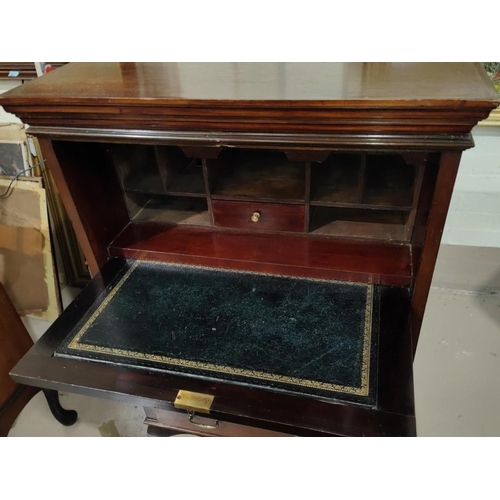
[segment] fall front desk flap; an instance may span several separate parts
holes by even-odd
[[[75,357],[165,370],[240,384],[356,402],[372,406],[375,402],[375,373],[377,350],[378,312],[378,288],[372,285],[279,276],[266,274],[137,261],[132,261],[131,265],[111,284],[55,353],[59,357]]]

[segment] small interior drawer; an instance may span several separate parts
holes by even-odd
[[[305,225],[305,207],[302,205],[263,203],[226,201],[220,200],[213,200],[213,208],[215,225],[221,227],[229,227],[245,229],[292,232],[303,232]]]

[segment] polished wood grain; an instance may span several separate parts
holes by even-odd
[[[233,269],[243,269],[280,274],[305,276],[329,279],[339,279],[356,282],[377,283],[399,286],[409,286],[411,282],[411,253],[409,245],[359,241],[349,239],[327,238],[310,238],[305,235],[261,233],[239,230],[210,229],[181,226],[165,227],[161,225],[132,223],[113,241],[109,248],[110,254],[114,256],[155,260]]]
[[[288,101],[317,101],[320,106],[326,101],[352,101],[367,106],[369,101],[383,101],[390,99],[412,101],[415,107],[424,107],[427,100],[496,100],[497,98],[485,72],[479,63],[293,63],[71,63],[63,68],[9,94],[9,98],[27,101],[34,98],[43,98],[47,102],[103,103],[153,99],[160,102],[172,102],[180,104],[209,100],[234,101],[278,101],[283,106],[288,106]]]
[[[44,157],[53,177],[65,208],[67,214],[71,222],[77,238],[91,273],[96,275],[99,270],[99,265],[95,257],[93,249],[85,229],[83,220],[80,215],[76,204],[72,197],[67,183],[52,145],[52,141],[45,139],[40,139],[39,142]]]
[[[430,211],[434,194],[436,182],[439,171],[439,165],[441,154],[437,153],[431,153],[428,157],[421,181],[422,183],[418,202],[412,215],[414,217],[413,226],[411,233],[412,263],[413,274],[416,278],[419,273],[422,250],[424,245]]]
[[[130,220],[128,214],[115,170],[108,160],[107,154],[101,144],[89,143],[72,143],[41,140],[40,145],[44,156],[51,171],[66,209],[71,220],[91,272],[95,275],[108,258],[107,246]]]
[[[361,208],[353,209],[311,206],[310,225],[309,229],[312,235],[318,235],[367,240],[376,240],[394,242],[403,242],[407,240],[406,230],[407,212],[383,210],[376,210]]]
[[[280,132],[288,131],[392,133],[400,132],[467,133],[479,121],[487,117],[499,100],[482,67],[477,63],[174,63],[71,63],[58,71],[7,93],[0,100],[0,104],[30,125],[139,129]]]
[[[409,134],[331,133],[327,134],[319,133],[227,132],[159,130],[154,129],[140,130],[121,128],[84,128],[72,126],[30,126],[30,133],[40,137],[62,140],[124,143],[160,145],[178,145],[185,149],[205,150],[200,156],[215,159],[223,147],[257,147],[285,151],[291,161],[323,161],[331,151],[399,151],[410,152],[414,151],[437,152],[444,150],[463,150],[473,147],[474,143],[469,132],[457,134],[423,134],[415,133]]]
[[[216,226],[245,229],[256,231],[304,232],[305,216],[305,205],[293,205],[234,201],[223,201],[213,199],[214,221]],[[252,217],[259,218],[252,221]]]
[[[455,152],[444,152],[441,156],[438,173],[428,219],[424,243],[421,253],[418,272],[416,278],[412,301],[412,322],[413,348],[415,353],[433,274],[446,218],[461,157],[461,153]]]

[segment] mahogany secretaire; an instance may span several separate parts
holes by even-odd
[[[0,105],[30,126],[29,133],[39,138],[47,165],[51,170],[93,274],[93,280],[11,372],[16,382],[52,389],[128,400],[146,406],[149,423],[206,434],[265,434],[375,436],[416,435],[412,377],[412,365],[439,245],[462,151],[473,146],[470,129],[500,103],[497,94],[479,63],[323,63],[197,63],[72,63],[0,97]]]

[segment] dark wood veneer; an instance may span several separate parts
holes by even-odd
[[[420,255],[420,260],[418,264],[418,273],[416,273],[415,284],[412,301],[412,322],[413,348],[415,352],[426,305],[443,230],[461,157],[461,152],[443,152],[441,156],[438,173],[428,219],[424,242]]]
[[[463,150],[475,146],[470,133],[456,134],[387,134],[355,134],[349,133],[327,134],[295,133],[259,133],[176,131],[101,128],[97,129],[81,127],[52,126],[30,126],[30,132],[39,137],[46,137],[57,140],[61,140],[127,143],[162,145],[178,145],[183,148],[195,146],[197,150],[204,148],[205,152],[199,155],[208,158],[216,157],[222,147],[251,147],[285,150],[290,158],[292,153],[296,153],[299,161],[320,161],[332,151],[390,151],[394,150],[419,151]],[[215,156],[209,156],[205,150],[213,150]]]
[[[279,274],[308,276],[392,285],[409,286],[411,282],[411,265],[410,246],[401,244],[375,243],[327,238],[310,238],[304,235],[254,233],[249,231],[196,228],[181,226],[172,226],[166,229],[163,225],[147,224],[129,224],[109,247],[110,255],[131,258],[156,259],[181,263],[240,269],[247,267],[252,270]]]
[[[134,129],[276,132],[365,132],[370,134],[425,133],[467,133],[497,105],[498,97],[491,85],[487,85],[487,75],[479,64],[456,63],[449,65],[429,63],[340,63],[335,65],[323,63],[225,63],[220,64],[138,63],[120,64],[74,63],[29,84],[29,88],[21,87],[10,92],[2,99],[9,110],[31,125]],[[284,79],[285,87],[279,84]]]
[[[304,214],[304,205],[290,205],[266,203],[233,201],[223,201],[214,199],[213,202],[214,217],[216,226],[248,229],[255,231],[303,232],[305,223]],[[258,213],[258,219],[254,221],[251,217]]]
[[[0,104],[30,125],[29,131],[40,138],[42,148],[95,279],[12,371],[16,381],[48,389],[60,389],[170,408],[179,388],[215,395],[212,414],[215,418],[300,435],[414,435],[416,431],[413,401],[412,364],[445,220],[462,151],[473,146],[471,128],[500,103],[499,98],[480,65],[468,63],[305,63],[182,63],[73,63],[0,97]],[[123,258],[144,259],[287,275],[381,284],[377,402],[373,408],[233,384],[128,366],[52,357],[54,351],[114,277],[129,265]],[[127,171],[133,158],[135,174],[148,181],[146,188],[135,180],[125,183],[120,165]],[[249,222],[253,211],[261,211],[259,222]],[[351,158],[334,171],[335,161]]]
[[[107,156],[102,149],[99,144],[87,143],[76,143],[49,141],[43,140],[40,144],[48,165],[53,175],[68,214],[73,223],[76,235],[80,242],[91,272],[95,275],[108,258],[107,246],[129,221],[124,201],[115,172],[107,160]]]

